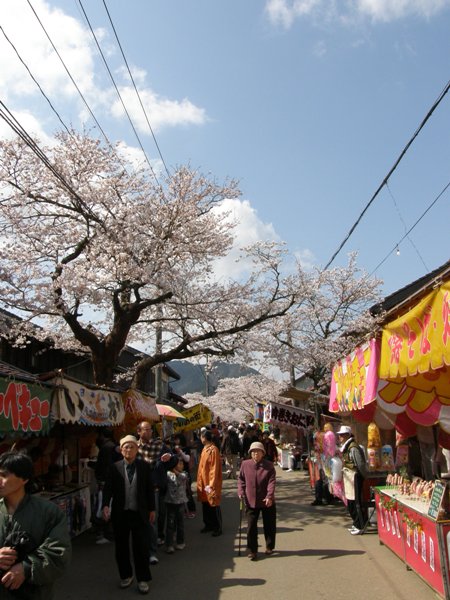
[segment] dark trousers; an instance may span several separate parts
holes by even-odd
[[[166,520],[167,524],[166,529],[166,539],[165,537],[166,546],[173,546],[175,542],[175,532],[176,534],[176,544],[184,544],[184,504],[180,504],[166,503]]]
[[[157,523],[157,530],[158,538],[164,540],[165,536],[166,510],[166,506],[165,497],[166,492],[159,489],[158,496]]]
[[[149,565],[149,530],[147,524],[143,522],[138,512],[126,510],[122,512],[118,518],[113,520],[113,527],[115,539],[115,556],[119,571],[120,578],[125,579],[131,577],[133,573],[130,557],[130,534],[131,536],[131,541],[135,574],[138,581],[151,581],[151,576]]]
[[[275,548],[276,532],[276,505],[274,504],[270,507],[254,508],[246,507],[247,523],[247,547],[250,552],[256,553],[258,546],[257,538],[258,536],[258,518],[261,511],[262,514],[264,534],[265,538],[266,548],[273,550]]]
[[[206,528],[212,531],[222,531],[222,518],[220,506],[212,506],[207,502],[202,502],[203,520]]]
[[[347,508],[354,525],[357,529],[363,529],[365,523],[367,519],[367,510],[362,507],[363,498],[362,497],[364,478],[358,473],[356,473],[354,481],[355,491],[355,500],[348,500]]]

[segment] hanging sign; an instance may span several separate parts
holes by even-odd
[[[182,411],[182,415],[186,420],[173,422],[173,429],[174,433],[181,431],[191,431],[210,424],[212,419],[212,414],[209,408],[201,403]]]
[[[264,410],[264,422],[280,425],[289,425],[301,429],[305,429],[309,426],[314,424],[314,414],[310,411],[306,411],[293,406],[281,404],[273,402],[266,403]]]
[[[434,487],[428,511],[428,516],[432,518],[433,520],[437,520],[442,506],[443,501],[446,488],[445,484],[438,480],[435,480]]]
[[[47,434],[50,427],[49,414],[50,416],[50,408],[51,388],[38,385],[27,382],[15,381],[0,378],[0,434],[25,433]]]

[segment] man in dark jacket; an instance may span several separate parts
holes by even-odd
[[[55,580],[62,575],[69,562],[71,554],[71,545],[66,516],[55,504],[36,495],[27,494],[26,486],[32,475],[32,461],[27,455],[11,451],[0,455],[0,598],[26,598],[30,600],[51,600],[53,596],[53,585]]]
[[[143,594],[148,594],[151,577],[149,566],[149,537],[148,522],[153,523],[155,518],[155,497],[150,466],[143,460],[137,459],[138,451],[138,442],[134,436],[128,435],[120,440],[120,449],[124,459],[118,462],[114,463],[106,479],[103,498],[103,517],[107,522],[111,517],[115,538],[115,554],[121,580],[120,587],[125,589],[133,583],[133,572],[130,557],[129,539],[131,534],[134,565],[138,586],[138,591]]]
[[[363,502],[363,485],[366,474],[366,461],[362,450],[355,440],[350,426],[342,425],[337,432],[338,439],[341,445],[340,450],[342,455],[345,491],[347,499],[347,508],[353,522],[352,526],[349,530],[352,535],[358,535],[364,532],[364,525],[367,519],[367,510],[362,506]]]
[[[253,442],[249,450],[251,458],[243,461],[238,478],[238,496],[245,502],[247,519],[247,537],[248,557],[253,561],[257,559],[257,523],[260,512],[262,512],[264,533],[266,546],[265,554],[272,554],[275,546],[276,530],[276,514],[275,495],[276,477],[273,462],[264,459],[265,453],[264,445],[260,442]]]

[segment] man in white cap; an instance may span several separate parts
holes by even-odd
[[[353,523],[352,527],[349,530],[352,535],[358,535],[363,532],[365,520],[364,514],[365,512],[362,507],[362,494],[364,479],[366,475],[366,461],[361,447],[357,444],[353,435],[351,427],[346,425],[341,425],[339,430],[336,432],[340,443],[340,450],[342,454],[345,493],[347,500],[347,508]]]
[[[130,558],[130,534],[132,542],[134,569],[137,580],[138,590],[141,594],[148,594],[151,577],[149,566],[149,533],[148,524],[154,522],[155,514],[155,497],[151,469],[148,463],[141,459],[137,459],[138,451],[138,441],[133,435],[127,435],[120,440],[120,451],[124,459],[113,464],[105,483],[103,499],[103,517],[107,522],[111,517],[115,539],[115,554],[120,576],[120,588],[128,588],[133,583],[133,570]]]
[[[271,555],[275,547],[276,529],[276,513],[275,496],[276,476],[273,462],[265,459],[265,448],[261,442],[253,442],[249,448],[250,458],[242,462],[238,480],[238,495],[245,503],[247,519],[247,540],[248,556],[253,562],[257,559],[258,536],[257,525],[259,514],[262,513],[264,534],[266,547],[265,554]]]

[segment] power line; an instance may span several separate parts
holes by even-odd
[[[151,125],[140,95],[127,60],[126,58],[121,44],[115,27],[113,22],[105,0],[102,0],[111,25],[113,31],[124,61],[128,71],[130,78],[132,82],[137,96],[139,100],[140,104],[148,125],[150,131],[159,154],[161,160],[168,176],[170,176],[169,171],[164,160],[163,156]]]
[[[387,259],[409,235],[431,209],[443,195],[447,190],[450,186],[450,180],[444,187],[441,191],[432,202],[403,236],[395,245],[383,259],[372,271],[368,276],[369,277],[375,273],[378,269]]]
[[[328,269],[353,233],[367,211],[389,179],[408,150],[418,135],[433,113],[449,90],[450,88],[450,81],[449,81],[432,106],[419,126],[416,130],[383,180],[364,208],[360,215],[352,226],[347,234],[324,268],[324,271]]]
[[[65,70],[71,81],[75,87],[86,107],[97,126],[101,132],[109,147],[113,149],[113,147],[106,134],[95,116],[88,103],[73,77],[56,47],[49,35],[46,29],[35,10],[30,0],[27,1],[36,18],[44,32],[53,49],[58,57]]]
[[[407,231],[407,226],[405,221],[403,218],[396,200],[392,192],[388,183],[386,183],[386,187],[393,202],[400,220],[402,222],[405,232]],[[424,260],[422,256],[414,242],[409,236],[410,235],[406,234],[408,240],[418,256],[426,270],[429,271],[429,269]]]
[[[83,13],[90,30],[102,59],[112,82],[123,108],[132,128],[139,145],[148,164],[152,174],[158,186],[161,187],[148,157],[132,120],[126,107],[108,64],[96,36],[91,24],[82,4],[81,0],[78,0]]]
[[[16,47],[7,35],[2,26],[0,24],[0,29],[8,43],[10,44],[16,54],[18,58],[25,68],[32,79],[39,89],[41,93],[47,101],[50,107],[57,117],[62,125],[69,135],[71,135],[71,132],[62,119],[60,115],[34,76],[28,66],[24,61],[18,51]]]

